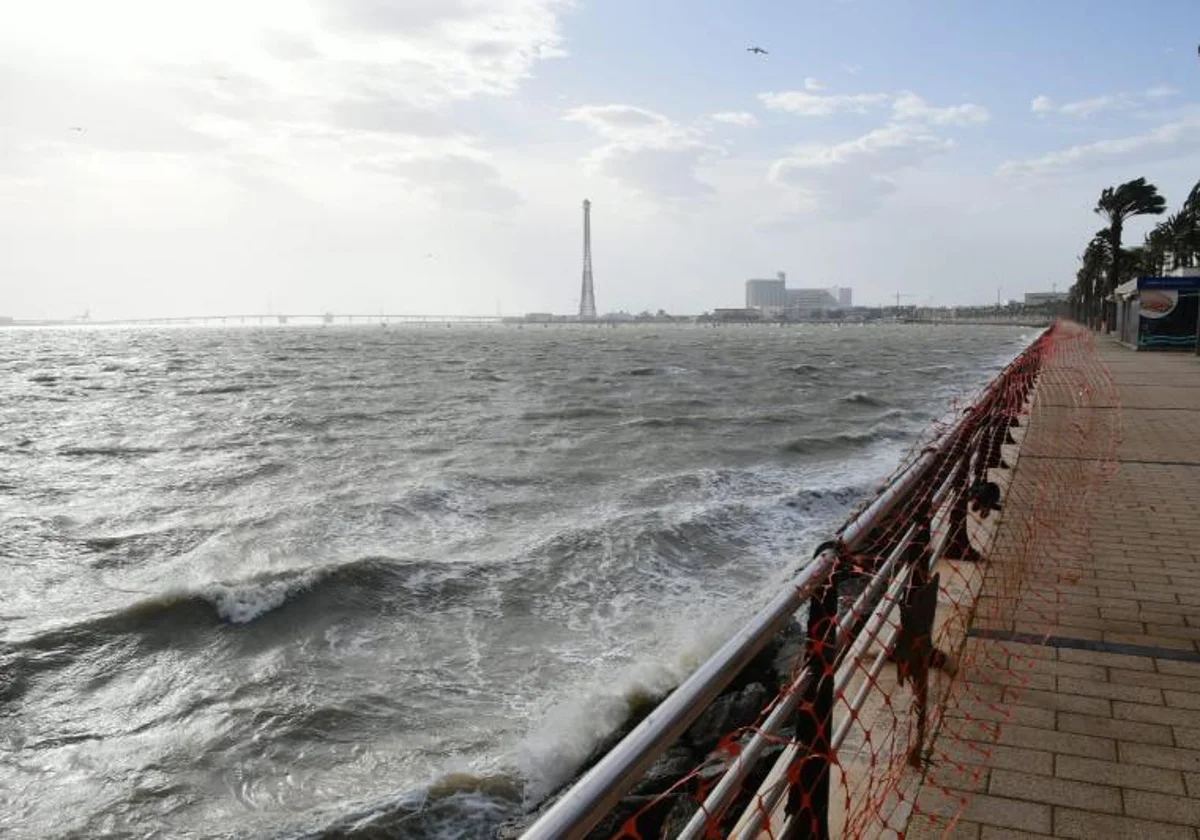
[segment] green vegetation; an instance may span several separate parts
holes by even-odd
[[[1105,316],[1111,324],[1112,314],[1108,298],[1118,285],[1140,276],[1159,276],[1171,269],[1194,266],[1200,255],[1200,181],[1195,185],[1178,211],[1168,216],[1147,234],[1142,245],[1126,249],[1122,247],[1123,228],[1126,220],[1139,215],[1162,215],[1166,210],[1166,200],[1146,178],[1140,178],[1102,190],[1094,211],[1108,221],[1108,226],[1096,232],[1085,247],[1069,298],[1071,309],[1077,319],[1095,326]]]

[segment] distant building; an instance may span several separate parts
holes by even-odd
[[[762,310],[781,309],[786,306],[786,276],[783,272],[779,272],[776,279],[751,279],[746,281],[746,307]]]
[[[775,279],[748,279],[745,285],[745,308],[757,310],[762,316],[771,317],[786,315],[793,317],[804,317],[839,309],[852,307],[852,290],[847,287],[790,289],[786,286],[786,274],[780,271]]]
[[[1052,292],[1035,292],[1025,293],[1024,298],[1024,305],[1029,306],[1040,306],[1066,302],[1068,299],[1068,293],[1054,291]]]
[[[838,308],[839,304],[838,299],[828,289],[801,288],[803,289],[788,289],[786,295],[787,299],[786,310],[790,313],[808,313]]]

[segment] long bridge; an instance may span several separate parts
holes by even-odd
[[[303,313],[238,314],[100,319],[85,318],[63,319],[0,320],[0,326],[180,326],[326,324],[367,324],[371,323],[428,325],[459,324],[464,325],[497,324],[510,320],[500,316],[396,314],[378,313],[373,314],[339,313],[307,314]]]
[[[76,326],[99,327],[175,326],[338,325],[478,326],[503,324],[557,326],[580,324],[607,326],[649,324],[696,324],[716,326],[778,326],[868,324],[886,324],[1023,326],[1041,328],[1049,326],[1053,319],[1050,315],[1023,313],[987,315],[972,313],[959,315],[950,311],[918,311],[885,314],[874,318],[819,319],[786,321],[693,316],[621,318],[599,317],[582,320],[577,317],[537,313],[520,316],[435,314],[367,313],[262,313],[172,316],[97,319],[88,317],[64,319],[22,319],[0,318],[0,327],[67,327]]]

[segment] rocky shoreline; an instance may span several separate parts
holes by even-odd
[[[711,705],[656,762],[604,820],[587,837],[599,840],[614,837],[635,816],[638,834],[646,840],[674,834],[690,819],[699,801],[698,792],[707,779],[720,776],[733,755],[723,748],[723,740],[730,734],[754,725],[767,704],[791,679],[795,663],[804,649],[805,630],[800,620],[795,619],[750,661]],[[595,748],[575,778],[582,776],[669,696],[670,692],[647,700],[633,708],[625,723]],[[728,809],[731,822],[741,813],[740,805],[747,802],[766,775],[782,745],[770,745],[751,772],[732,808]],[[574,783],[574,778],[528,814],[503,825],[498,833],[499,840],[516,840]]]

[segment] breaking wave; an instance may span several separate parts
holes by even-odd
[[[894,427],[878,427],[864,432],[843,432],[830,435],[807,436],[794,439],[783,446],[784,450],[791,453],[806,455],[835,455],[862,448],[885,441],[896,441],[910,439],[914,435],[910,430]]]
[[[848,404],[878,407],[882,407],[888,405],[887,401],[873,396],[866,392],[860,391],[854,391],[840,398],[840,402]]]

